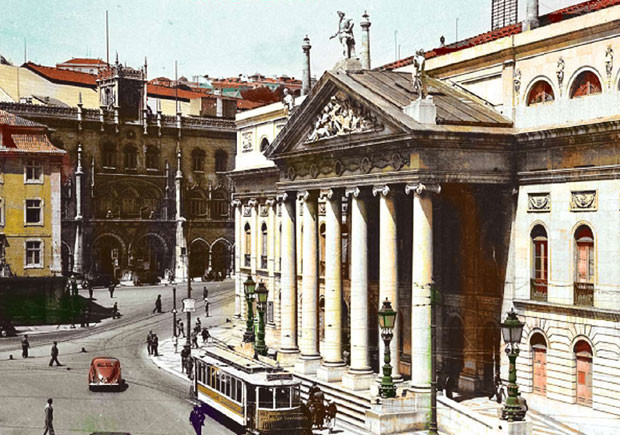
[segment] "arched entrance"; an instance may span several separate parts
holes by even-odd
[[[230,250],[231,250],[229,242],[223,239],[219,239],[212,245],[211,252],[211,268],[216,279],[224,279],[229,274],[230,266]]]
[[[444,363],[444,367],[446,374],[452,378],[457,386],[458,384],[458,379],[462,370],[464,365],[463,360],[464,338],[464,328],[462,320],[457,316],[452,316],[447,320],[444,332],[444,341],[446,349]]]
[[[73,271],[73,258],[70,247],[64,242],[62,242],[61,247],[62,274],[66,276]]]
[[[202,239],[194,239],[190,246],[190,255],[189,259],[190,263],[190,277],[195,278],[204,276],[208,273],[209,261],[209,246],[207,242]]]
[[[93,244],[94,260],[89,271],[92,273],[107,275],[111,275],[119,279],[121,278],[121,268],[123,263],[124,247],[122,240],[115,235],[109,234],[104,234],[95,239]]]
[[[532,348],[533,366],[533,393],[546,396],[546,362],[547,344],[543,335],[537,332],[533,334],[530,340],[531,350]]]
[[[170,257],[168,248],[166,242],[161,236],[152,233],[148,233],[138,239],[134,246],[133,250],[134,268],[139,274],[144,273],[148,275],[154,275],[158,277],[163,277],[165,269],[170,267]]]
[[[593,353],[590,344],[584,340],[580,340],[574,345],[574,350],[576,361],[577,388],[576,395],[576,401],[578,405],[592,406],[592,361]]]

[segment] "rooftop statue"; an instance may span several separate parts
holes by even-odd
[[[345,13],[341,11],[337,11],[340,18],[338,31],[333,35],[329,38],[332,39],[338,37],[340,42],[343,47],[343,55],[345,59],[355,58],[355,41],[353,33],[353,28],[354,24],[352,19],[346,17]]]
[[[426,79],[425,66],[425,53],[423,49],[419,49],[415,54],[413,62],[415,68],[415,72],[413,76],[413,86],[414,90],[418,95],[418,99],[424,99],[428,94]]]

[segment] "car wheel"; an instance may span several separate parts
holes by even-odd
[[[6,330],[2,329],[0,329],[0,336],[2,337],[6,337],[8,336],[8,332]]]

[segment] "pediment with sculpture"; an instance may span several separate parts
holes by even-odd
[[[364,106],[342,92],[338,92],[330,97],[326,104],[315,118],[310,131],[305,141],[306,143],[315,142],[320,140],[348,134],[359,133],[374,132],[383,130],[384,126],[371,111]]]

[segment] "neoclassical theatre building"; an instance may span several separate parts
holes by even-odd
[[[147,82],[147,65],[137,70],[117,62],[105,66],[97,75],[28,63],[21,66],[0,65],[0,90],[5,91],[0,107],[4,110],[47,125],[52,130],[51,139],[56,146],[67,151],[62,174],[62,264],[64,273],[105,274],[129,281],[149,281],[175,274],[177,278],[201,277],[213,270],[223,276],[231,271],[234,234],[230,203],[231,187],[225,173],[233,168],[235,146],[234,101],[225,97],[154,85]]]
[[[620,51],[620,1],[591,1],[539,17],[537,2],[532,1],[524,21],[425,52],[427,99],[413,84],[414,57],[371,70],[367,26],[362,25],[362,62],[344,61],[325,74],[294,108],[276,104],[237,115],[238,135],[234,193],[238,316],[246,316],[242,282],[250,275],[268,287],[267,340],[281,362],[306,377],[343,392],[366,391],[376,382],[383,354],[376,311],[387,297],[399,312],[390,354],[400,386],[422,396],[429,391],[431,378],[431,291],[437,290],[436,320],[437,370],[456,378],[459,392],[488,392],[497,373],[507,379],[507,364],[498,326],[512,306],[526,325],[517,362],[519,389],[549,402],[571,404],[619,414],[620,344],[620,269],[616,263],[620,250],[620,70],[616,56]],[[364,416],[345,409],[353,421]]]

